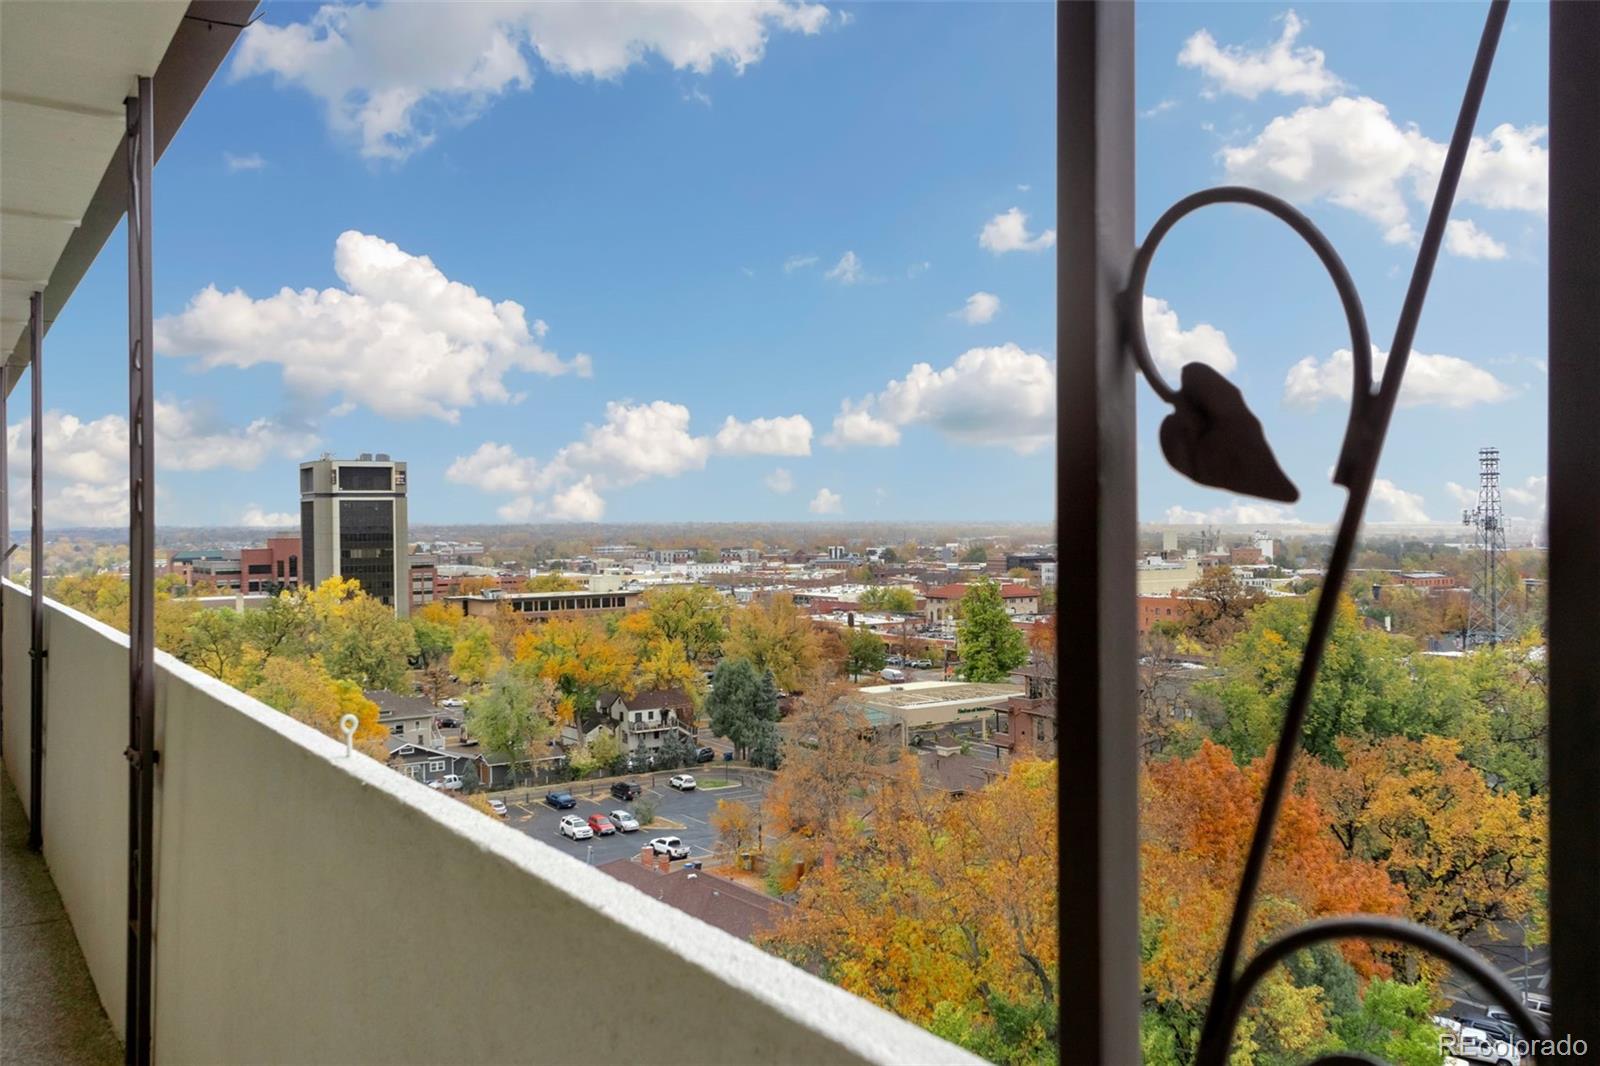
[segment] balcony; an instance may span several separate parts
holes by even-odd
[[[650,1062],[691,1055],[703,1062],[977,1062],[960,1049],[373,761],[163,653],[157,653],[153,1059],[174,1062]],[[8,1061],[23,1020],[68,1041],[79,1062],[114,1061],[122,1028],[127,932],[127,637],[54,602],[45,601],[44,873],[29,891],[47,901],[52,880],[71,931],[39,955],[12,926],[14,864],[8,850],[5,1000]],[[3,700],[5,765],[25,805],[29,795],[29,640],[27,591],[7,582],[4,589]],[[572,986],[603,981],[607,1002],[629,1004],[625,1016],[572,1021],[581,1003]],[[53,1000],[22,999],[26,966],[49,966]],[[91,985],[74,978],[73,934]],[[18,828],[7,814],[6,847],[17,846]]]

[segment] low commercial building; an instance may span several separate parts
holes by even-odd
[[[1148,634],[1154,625],[1160,622],[1181,623],[1187,615],[1192,605],[1198,601],[1198,597],[1185,597],[1172,593],[1162,595],[1146,595],[1142,594],[1137,597],[1137,631],[1142,636]]]
[[[1167,560],[1155,556],[1142,561],[1136,566],[1136,592],[1141,595],[1167,595],[1184,589],[1199,579],[1201,575],[1199,559]]]
[[[964,584],[948,584],[929,590],[925,595],[924,617],[928,624],[937,625],[955,622],[960,602],[971,586]],[[1000,595],[1008,613],[1014,616],[1038,614],[1040,590],[1031,586],[1019,584],[1005,584],[1000,587]]]
[[[864,687],[853,692],[849,698],[863,711],[870,726],[881,731],[900,729],[902,743],[908,742],[910,732],[962,721],[989,721],[996,710],[1005,707],[1011,698],[1024,695],[1025,689],[1013,684],[981,683],[958,681],[920,681]]]
[[[540,620],[556,617],[587,616],[602,616],[625,613],[636,608],[643,593],[636,591],[591,592],[585,591],[524,592],[506,592],[490,590],[476,595],[454,595],[446,598],[446,602],[468,616],[493,617],[503,608],[529,620]]]

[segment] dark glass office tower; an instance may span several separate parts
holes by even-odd
[[[389,455],[364,453],[356,459],[342,460],[329,457],[301,465],[302,552],[307,580],[315,585],[334,575],[358,581],[365,592],[394,607],[401,618],[409,614],[410,593],[405,463],[391,460]]]

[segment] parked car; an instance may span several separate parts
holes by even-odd
[[[904,672],[898,669],[892,668],[885,668],[880,672],[880,676],[883,680],[893,682],[902,682],[906,680],[906,676]]]
[[[650,847],[655,855],[665,855],[673,859],[686,859],[689,854],[689,849],[680,839],[674,836],[653,838],[650,842]]]
[[[691,775],[687,774],[678,774],[669,779],[669,785],[674,789],[681,791],[690,791],[695,790],[696,786],[695,778]]]
[[[503,818],[507,817],[508,811],[505,803],[498,799],[490,799],[488,802],[490,809],[496,816]]]
[[[705,746],[697,748],[696,755],[696,761],[700,763],[712,762],[715,758],[715,752],[711,747]]]
[[[602,836],[613,835],[616,831],[616,827],[606,815],[597,813],[590,815],[587,819],[587,824],[594,834]]]
[[[576,807],[576,801],[570,792],[565,791],[549,792],[544,798],[545,803],[555,809],[571,809]]]
[[[442,790],[459,791],[464,788],[464,783],[461,777],[455,774],[448,774],[430,783],[430,787]]]
[[[609,817],[612,823],[619,832],[626,833],[638,831],[640,827],[638,820],[631,814],[624,810],[614,810],[609,813]]]
[[[934,664],[931,660],[924,658],[913,661],[911,665],[917,668],[921,668],[925,669],[932,668]]]
[[[453,709],[463,709],[467,706],[464,699],[457,697],[451,697],[440,701],[438,705],[442,708]]]
[[[583,840],[592,838],[594,833],[588,824],[581,817],[574,815],[563,816],[559,823],[559,830],[562,835],[574,840]]]
[[[446,715],[440,715],[435,720],[439,728],[455,728],[460,726],[460,720],[454,717]]]
[[[1465,1024],[1456,1035],[1452,1053],[1457,1057],[1473,1063],[1484,1063],[1493,1066],[1520,1066],[1520,1055],[1513,1043],[1500,1033],[1485,1030]]]
[[[895,654],[887,657],[885,661],[887,666],[900,666],[905,661],[901,655]]]
[[[635,800],[642,794],[643,789],[639,783],[631,781],[617,781],[610,786],[610,794],[615,798],[628,802]]]

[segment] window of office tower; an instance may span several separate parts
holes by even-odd
[[[393,604],[395,593],[395,563],[396,553],[393,502],[386,500],[341,500],[339,532],[340,570],[344,578],[358,580],[363,591],[387,604]]]
[[[345,465],[339,468],[338,484],[342,491],[388,491],[392,489],[392,469],[387,467],[351,466]]]

